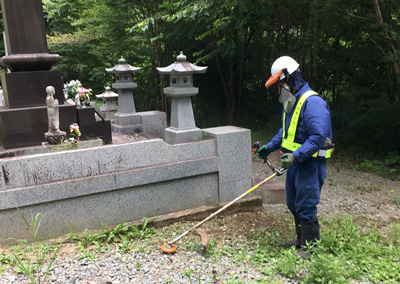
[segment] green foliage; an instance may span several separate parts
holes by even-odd
[[[69,234],[70,241],[78,243],[78,247],[83,251],[90,246],[94,245],[98,249],[109,244],[115,244],[119,248],[121,252],[125,253],[130,251],[131,246],[130,242],[136,239],[142,239],[150,237],[155,233],[154,228],[148,228],[147,225],[148,221],[147,218],[143,218],[140,230],[137,226],[132,226],[127,223],[123,223],[118,225],[114,228],[103,229],[95,233],[91,234],[86,228],[82,236],[73,233]]]
[[[65,80],[78,79],[96,94],[103,91],[104,86],[111,85],[114,79],[103,69],[115,65],[122,55],[132,65],[143,67],[136,77],[138,88],[135,92],[135,100],[138,110],[167,110],[168,101],[161,90],[169,83],[154,68],[171,64],[180,50],[184,51],[190,61],[209,66],[206,74],[195,77],[195,84],[201,91],[193,100],[194,112],[200,128],[228,123],[258,129],[269,127],[279,128],[281,105],[265,90],[264,83],[269,76],[271,63],[280,55],[290,55],[299,61],[303,77],[330,105],[334,129],[334,142],[346,146],[354,146],[367,151],[400,151],[400,123],[397,117],[400,106],[400,76],[396,68],[400,61],[400,9],[395,0],[378,1],[382,16],[383,24],[379,24],[372,1],[364,2],[353,0],[311,1],[284,0],[277,3],[265,0],[248,2],[235,0],[224,1],[196,0],[150,0],[116,1],[108,0],[44,0],[50,51],[62,55],[61,62],[54,67],[61,71]],[[384,163],[391,173],[399,173],[399,160],[391,160]],[[362,167],[380,170],[381,163],[365,163]]]
[[[392,226],[392,244],[395,246],[400,246],[400,224],[398,223],[393,223]]]
[[[398,178],[400,175],[400,156],[399,152],[395,151],[391,151],[387,153],[386,157],[384,156],[378,159],[365,157],[359,164],[357,164],[355,168],[361,170],[373,172],[384,177]]]
[[[329,255],[316,255],[310,263],[306,266],[309,270],[309,272],[305,278],[305,283],[321,283],[344,284],[349,283],[349,276],[347,272],[355,268],[353,267],[349,267],[349,263],[344,259],[337,257],[327,254]]]

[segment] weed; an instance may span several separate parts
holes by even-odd
[[[48,275],[52,268],[53,263],[58,253],[61,244],[55,248],[51,246],[45,245],[39,245],[34,248],[32,252],[34,256],[34,260],[32,262],[27,254],[27,250],[22,249],[17,252],[15,249],[10,251],[14,257],[16,263],[19,271],[25,275],[28,276],[31,284],[42,283],[46,283]],[[43,214],[38,213],[35,217],[31,213],[31,219],[29,223],[22,212],[17,208],[18,212],[28,228],[33,238],[34,242],[38,241],[37,240],[37,235],[41,224],[44,218]],[[44,265],[46,261],[50,261],[49,262],[42,279],[41,275]],[[15,240],[19,245],[23,245],[28,242],[25,240]]]
[[[302,261],[293,253],[295,253],[295,249],[292,249],[284,251],[282,257],[280,257],[280,261],[276,264],[276,268],[280,273],[289,277],[290,278],[294,278],[298,274],[300,270],[299,265]]]
[[[344,284],[348,283],[348,272],[354,267],[349,267],[349,263],[344,259],[328,254],[314,254],[309,262],[306,262],[306,266],[308,270],[308,272],[304,280],[305,283],[327,283]]]
[[[194,272],[185,268],[182,272],[182,275],[187,277],[191,283],[191,276],[193,273]]]
[[[355,186],[356,191],[357,190],[361,190],[359,191],[365,192],[380,191],[380,188],[372,183],[371,184],[367,183],[365,184],[359,184]]]
[[[348,185],[344,185],[344,188],[345,190],[350,192],[353,191],[354,188]]]
[[[147,218],[143,218],[140,230],[137,226],[131,226],[126,223],[119,224],[115,228],[103,229],[96,233],[92,234],[86,229],[81,237],[76,234],[68,234],[70,241],[78,243],[78,246],[82,252],[89,246],[94,245],[99,249],[104,246],[108,244],[115,244],[121,251],[126,253],[130,251],[130,242],[135,239],[140,238],[140,239],[147,238],[153,235],[155,231],[154,228],[147,228],[147,222],[148,224]]]
[[[8,255],[7,255],[2,251],[0,251],[0,264],[4,264],[8,265],[13,263],[14,262],[12,258]]]
[[[80,260],[87,259],[93,262],[94,262],[96,258],[95,254],[89,251],[85,252],[81,254],[80,255],[78,259]]]
[[[332,179],[333,178],[327,178],[327,182],[328,181],[330,186],[337,186],[338,184],[338,182],[337,181]]]
[[[78,145],[75,143],[64,142],[64,143],[58,146],[55,146],[54,149],[55,152],[62,151],[74,150],[78,148]]]
[[[391,190],[389,194],[388,195],[390,198],[390,202],[396,205],[400,206],[400,199],[395,195],[394,190]]]
[[[392,230],[391,236],[392,234],[392,244],[395,246],[399,246],[400,244],[400,224],[398,223],[393,223],[392,225],[391,232]]]

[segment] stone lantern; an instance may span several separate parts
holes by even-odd
[[[133,80],[133,73],[138,71],[142,68],[130,66],[123,57],[119,60],[119,64],[111,68],[106,68],[106,71],[110,73],[114,73],[116,82],[112,84],[112,87],[118,90],[118,110],[114,116],[115,122],[112,126],[112,131],[121,134],[133,134],[139,131],[141,125],[141,120],[140,116],[137,116],[133,97],[132,90],[136,88],[137,84]]]
[[[102,104],[100,108],[100,112],[103,117],[107,119],[114,120],[114,116],[117,111],[118,107],[117,106],[117,102],[118,94],[112,92],[110,87],[108,86],[107,86],[102,94],[98,95],[96,95],[96,97],[102,100]]]
[[[176,62],[166,67],[156,68],[160,74],[165,74],[170,75],[170,87],[164,88],[164,94],[171,97],[171,118],[170,127],[165,129],[165,141],[168,143],[180,143],[201,140],[202,136],[202,130],[196,127],[191,100],[191,96],[198,94],[198,88],[193,86],[193,74],[206,72],[207,67],[202,67],[196,66],[188,62],[186,57],[181,50]]]

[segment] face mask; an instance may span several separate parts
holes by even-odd
[[[281,88],[281,90],[279,98],[279,102],[283,104],[284,108],[284,110],[287,114],[291,112],[296,101],[296,97],[285,87],[287,86],[282,85]]]

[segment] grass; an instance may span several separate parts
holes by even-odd
[[[349,283],[349,280],[364,281],[369,281],[373,283],[398,283],[400,279],[400,258],[399,235],[400,227],[397,223],[392,227],[390,241],[384,240],[375,226],[365,228],[361,231],[350,216],[339,216],[331,220],[323,219],[322,223],[321,240],[315,253],[306,261],[294,256],[294,249],[282,249],[280,234],[270,235],[259,240],[258,248],[253,257],[254,261],[261,267],[265,263],[273,264],[264,273],[269,274],[278,273],[292,279],[296,279],[303,283]]]

